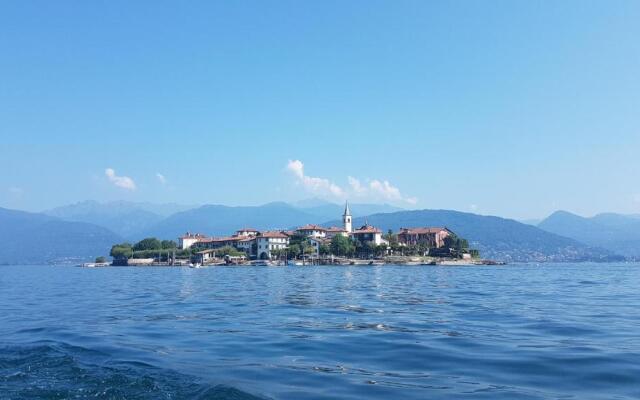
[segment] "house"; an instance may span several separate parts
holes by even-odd
[[[254,246],[257,242],[255,236],[250,236],[252,237],[244,237],[237,241],[236,246],[237,250],[245,252],[249,256],[255,255]]]
[[[337,235],[341,235],[347,237],[348,237],[348,231],[343,228],[339,227],[330,227],[326,229],[326,238],[330,239],[336,236]]]
[[[425,245],[430,248],[438,248],[443,247],[445,238],[454,234],[452,231],[445,227],[417,227],[413,228],[400,228],[398,235],[398,240],[400,244],[409,245]]]
[[[257,246],[256,248],[257,252],[257,257],[261,259],[268,259],[272,258],[272,251],[286,249],[289,243],[289,237],[285,234],[281,232],[277,231],[266,231],[264,232],[260,232],[255,238]]]
[[[382,238],[382,232],[380,229],[367,224],[351,232],[350,236],[351,236],[353,240],[362,244],[369,242],[378,245],[387,244],[387,241]]]
[[[198,248],[207,249],[214,249],[223,247],[228,246],[236,247],[237,243],[242,239],[242,237],[234,236],[230,236],[226,237],[222,237],[201,239],[200,241],[196,242],[193,246]]]
[[[187,232],[186,234],[178,238],[178,247],[183,250],[190,248],[195,244],[203,240],[209,239],[205,235],[199,234],[194,234]]]
[[[322,238],[326,237],[326,228],[318,225],[310,224],[303,226],[296,229],[296,233],[302,235],[309,237]]]

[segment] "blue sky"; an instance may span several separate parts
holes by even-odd
[[[441,1],[322,1],[231,2],[27,1],[0,3],[0,169],[0,206],[37,211],[83,199],[226,204],[257,204],[277,200],[289,201],[316,196],[338,201],[387,202],[409,208],[443,208],[520,218],[542,217],[559,208],[587,215],[603,211],[640,213],[640,1]]]

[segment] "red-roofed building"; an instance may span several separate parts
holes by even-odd
[[[444,246],[444,239],[454,233],[445,227],[417,227],[415,228],[401,228],[398,234],[398,239],[399,243],[407,245],[417,245],[419,244],[426,245],[430,248],[439,248]]]
[[[296,233],[309,237],[322,238],[326,236],[326,228],[318,225],[309,224],[304,226],[303,226],[296,229]]]
[[[348,232],[344,228],[336,227],[330,227],[326,229],[326,237],[330,239],[337,235],[342,235],[346,237],[348,236]]]
[[[237,243],[244,237],[234,236],[227,237],[216,237],[204,239],[200,240],[194,244],[194,247],[210,249],[213,249],[227,246],[231,246],[236,247]]]

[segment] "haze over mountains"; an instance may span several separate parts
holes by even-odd
[[[107,255],[112,244],[124,241],[133,241],[152,236],[164,239],[174,239],[187,231],[217,236],[229,235],[239,228],[250,227],[257,229],[287,229],[309,223],[339,225],[344,206],[315,199],[292,203],[276,202],[257,206],[248,206],[156,204],[124,202],[105,203],[86,201],[49,210],[44,213],[28,213],[0,208],[0,238],[3,244],[0,248],[0,263],[51,263],[63,260],[89,260],[98,255]],[[631,259],[640,257],[640,217],[615,214],[601,214],[590,219],[564,212],[556,212],[536,226],[508,219],[447,210],[405,210],[385,204],[351,204],[355,226],[366,221],[384,230],[415,226],[445,226],[469,240],[472,245],[480,250],[483,257],[507,261],[599,261],[619,259],[621,254]]]
[[[32,213],[0,208],[0,264],[71,263],[75,263],[92,259],[100,255],[107,255],[110,248],[113,243],[124,239],[106,228],[87,223],[66,221],[39,213]]]
[[[549,232],[568,237],[589,245],[601,247],[631,259],[640,259],[640,217],[636,215],[624,215],[612,213],[603,213],[587,218],[565,211],[557,211],[538,224],[539,228]]]

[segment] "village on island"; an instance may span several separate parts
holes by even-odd
[[[445,227],[416,227],[402,228],[397,232],[389,231],[385,233],[380,229],[367,223],[354,229],[350,203],[346,202],[340,227],[327,227],[311,224],[288,230],[270,230],[262,231],[251,228],[240,228],[232,235],[224,237],[211,237],[204,234],[187,232],[176,241],[147,238],[135,244],[124,243],[113,245],[110,255],[114,258],[111,264],[102,256],[86,266],[181,266],[200,267],[218,265],[259,265],[270,266],[293,265],[377,265],[386,264],[427,265],[486,264],[488,260],[480,260],[478,250],[470,249],[468,242]]]

